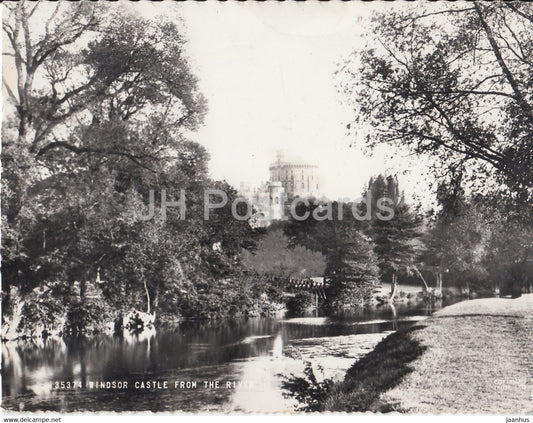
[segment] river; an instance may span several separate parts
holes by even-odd
[[[341,378],[354,361],[373,349],[379,341],[393,331],[422,320],[443,304],[414,304],[386,305],[348,314],[325,317],[230,319],[217,322],[187,322],[174,329],[138,336],[126,335],[122,338],[104,336],[87,339],[65,339],[51,338],[39,341],[7,342],[2,345],[2,408],[18,410],[93,411],[251,411],[262,412],[292,410],[296,401],[284,396],[281,387],[282,378],[292,375],[302,375],[306,362],[310,362],[318,378]]]

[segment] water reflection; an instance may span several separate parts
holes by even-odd
[[[367,352],[386,334],[401,327],[410,325],[421,316],[433,311],[440,304],[428,306],[422,304],[415,307],[411,305],[384,306],[355,313],[320,318],[226,320],[219,322],[190,322],[173,329],[135,336],[126,334],[123,338],[109,337],[59,339],[49,338],[40,342],[6,343],[2,344],[2,407],[9,409],[72,411],[82,410],[185,410],[218,410],[273,411],[292,407],[281,395],[281,374],[297,373],[303,369],[304,361],[316,361],[332,374],[341,376],[355,359]],[[120,381],[128,383],[128,389],[93,389],[90,384],[104,381]],[[168,389],[137,389],[134,384],[140,381],[168,382]],[[196,389],[175,388],[175,381],[196,382]],[[205,386],[205,382],[219,381],[220,388]],[[75,383],[74,387],[61,386],[61,382]]]

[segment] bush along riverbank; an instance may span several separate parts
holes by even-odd
[[[245,298],[210,295],[198,302],[196,308],[192,307],[185,310],[188,314],[177,312],[146,310],[141,301],[126,303],[117,308],[110,305],[101,291],[101,288],[88,282],[82,287],[75,283],[68,292],[57,292],[54,285],[36,288],[23,296],[15,286],[10,288],[8,307],[3,309],[1,335],[2,341],[10,341],[43,338],[51,336],[68,336],[120,335],[125,331],[135,335],[152,332],[158,327],[166,327],[176,325],[191,317],[210,320],[225,318],[273,316],[283,314],[286,305],[275,296],[260,292],[252,293]],[[196,311],[201,308],[202,314]],[[204,307],[207,302],[209,308]]]
[[[383,340],[374,350],[357,362],[347,371],[344,380],[318,385],[310,383],[300,383],[298,387],[308,389],[307,393],[299,392],[299,399],[315,398],[306,409],[312,411],[406,412],[425,413],[531,413],[533,409],[529,376],[533,366],[531,347],[533,343],[533,293],[516,299],[496,298],[465,301],[445,308],[420,325],[396,332]],[[314,395],[308,394],[311,387]]]
[[[161,309],[148,311],[146,304],[141,301],[125,301],[117,308],[110,305],[102,291],[102,287],[88,281],[82,286],[78,283],[74,283],[68,292],[58,292],[57,288],[60,284],[34,288],[31,292],[21,295],[17,288],[11,286],[8,307],[4,308],[1,337],[3,341],[10,340],[44,338],[50,336],[69,336],[120,335],[126,330],[133,334],[140,334],[144,331],[150,332],[161,327],[172,327],[185,320],[194,319],[216,320],[228,318],[275,317],[287,315],[291,317],[303,316],[316,310],[317,303],[321,314],[334,311],[323,298],[316,299],[314,293],[306,291],[283,292],[280,287],[264,285],[249,293],[245,297],[225,294],[215,295],[209,294],[195,305],[190,303],[182,309],[177,308],[175,312],[169,312]],[[400,290],[393,303],[418,303],[434,299],[422,291],[406,293]],[[381,292],[377,291],[361,304],[357,301],[349,308],[370,307],[389,302]],[[446,291],[446,299],[455,296],[450,294]]]
[[[43,338],[54,336],[88,336],[100,334],[114,335],[120,333],[124,330],[129,330],[133,333],[153,330],[155,321],[155,315],[132,308],[128,310],[114,311],[109,306],[93,288],[88,296],[73,295],[67,305],[59,298],[52,296],[48,289],[37,288],[23,298],[16,289],[11,289],[11,313],[3,317],[1,337],[2,341],[8,341]]]

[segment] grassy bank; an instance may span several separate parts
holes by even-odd
[[[533,389],[530,381],[533,370],[533,295],[527,295],[517,299],[484,299],[467,301],[445,308],[419,326],[390,335],[370,353],[351,367],[342,382],[335,383],[330,389],[323,403],[323,409],[333,411],[391,411],[425,413],[501,413],[505,414],[528,413],[533,412]]]

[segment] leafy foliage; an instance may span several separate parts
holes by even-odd
[[[104,322],[105,310],[99,302],[86,301],[82,302],[73,302],[69,307],[66,315],[65,334],[72,336],[77,336],[89,334],[92,331],[97,332],[102,329],[97,326],[103,322]]]
[[[288,315],[293,316],[299,316],[303,315],[308,311],[314,307],[315,303],[315,297],[313,293],[305,291],[299,292],[287,300],[286,304]]]
[[[326,379],[319,381],[316,376],[311,362],[307,362],[305,366],[303,377],[297,377],[287,378],[282,383],[282,388],[286,391],[288,396],[294,397],[298,401],[300,405],[296,407],[296,411],[304,411],[308,412],[321,411],[323,410],[323,402],[327,399],[328,393],[334,383],[332,379]]]
[[[378,274],[377,259],[373,251],[374,247],[372,241],[363,232],[363,224],[355,219],[352,213],[351,205],[345,205],[338,203],[331,203],[332,214],[335,218],[323,220],[318,220],[313,217],[313,213],[321,207],[320,203],[313,202],[308,205],[300,204],[296,211],[298,216],[303,216],[309,212],[308,218],[301,220],[292,219],[284,232],[290,237],[292,243],[302,245],[314,251],[319,251],[324,255],[326,262],[325,273],[330,282],[327,291],[328,303],[332,308],[347,307],[358,307],[370,296],[378,281]],[[342,219],[338,218],[340,212]]]
[[[388,199],[388,206],[392,211],[392,216],[390,220],[379,219],[376,212],[377,207],[373,207],[372,218],[368,231],[375,245],[374,250],[377,256],[382,277],[392,274],[395,285],[398,273],[401,269],[411,274],[411,269],[416,265],[419,255],[424,248],[421,239],[423,228],[423,220],[420,213],[413,212],[400,192],[397,179],[391,176],[378,175],[375,179],[371,178],[367,191],[367,196],[372,199],[372,203],[376,203],[381,199]]]
[[[254,251],[244,250],[242,254],[242,261],[244,266],[259,274],[270,275],[275,275],[279,277],[300,276],[316,277],[324,275],[325,261],[321,253],[312,251],[302,246],[296,245],[289,249],[289,240],[281,228],[274,227],[268,229],[265,235],[260,238]]]
[[[453,178],[458,171],[463,173],[473,187],[482,190],[501,183],[511,192],[523,200],[531,199],[533,183],[533,152],[530,141],[533,127],[531,75],[533,70],[533,50],[531,46],[533,17],[532,6],[526,3],[506,2],[483,3],[474,2],[466,6],[451,4],[436,4],[418,5],[376,15],[366,39],[381,42],[377,48],[375,41],[366,45],[342,69],[341,89],[353,103],[357,115],[350,127],[357,131],[369,129],[367,136],[368,145],[388,144],[405,147],[416,154],[433,156],[436,173],[446,179]]]
[[[102,294],[100,310],[120,314],[131,308],[178,317],[213,297],[203,289],[240,274],[238,256],[242,248],[253,247],[253,232],[248,224],[232,218],[230,205],[212,211],[210,221],[203,221],[203,194],[206,189],[223,189],[231,202],[238,194],[226,183],[209,180],[207,169],[208,154],[203,147],[186,139],[185,132],[197,129],[204,117],[206,105],[184,54],[184,40],[178,23],[145,19],[112,5],[22,2],[5,6],[3,28],[8,41],[5,58],[15,69],[15,80],[5,78],[4,87],[8,95],[7,118],[3,121],[2,232],[3,309],[8,311],[10,286],[16,286],[28,302],[36,287],[61,286],[61,307],[52,309],[55,314],[67,313],[68,333],[83,333],[96,315],[83,305],[87,299],[75,289],[76,284],[97,283]],[[163,189],[168,201],[177,201],[183,190],[186,194],[187,216],[182,220],[177,207],[168,208],[166,220],[159,213]],[[43,313],[55,304],[50,297],[56,288],[42,291]],[[149,220],[140,219],[149,213],[150,190],[154,191],[156,214]],[[225,304],[215,300],[208,315],[223,313]],[[46,25],[34,25],[38,16]]]

